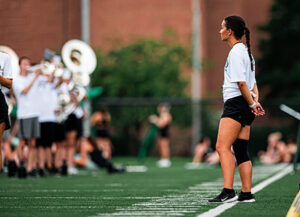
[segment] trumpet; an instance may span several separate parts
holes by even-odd
[[[34,72],[38,70],[40,70],[44,73],[42,74],[52,74],[55,70],[55,65],[48,62],[43,62],[40,64],[34,65],[27,68],[28,71],[30,72]]]

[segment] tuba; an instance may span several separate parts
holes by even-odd
[[[97,59],[95,54],[91,47],[86,43],[82,41],[78,40],[70,40],[64,44],[61,53],[62,59],[66,67],[71,73],[71,79],[68,86],[69,92],[76,95],[76,100],[79,102],[83,100],[86,95],[86,91],[85,87],[88,87],[90,82],[90,74],[95,70],[97,63]],[[65,114],[70,114],[76,109],[76,105],[72,102],[65,106],[63,110]],[[61,96],[62,99],[66,97]]]
[[[0,45],[0,52],[2,52],[8,54],[10,58],[12,71],[13,78],[15,78],[19,75],[20,71],[19,64],[19,59],[16,53],[10,48],[6,46]],[[3,93],[5,97],[8,107],[8,112],[10,115],[13,108],[13,105],[16,103],[14,99],[11,97],[11,93],[8,88],[2,87]]]
[[[6,46],[0,45],[0,52],[2,52],[8,54],[10,58],[12,70],[13,78],[15,78],[20,72],[19,63],[19,59],[16,53],[10,48]]]
[[[90,82],[90,78],[89,75],[95,70],[97,62],[96,56],[94,52],[90,46],[86,43],[82,41],[78,40],[71,40],[67,42],[63,45],[62,52],[62,58],[67,68],[72,72],[74,81],[82,86],[88,86]]]

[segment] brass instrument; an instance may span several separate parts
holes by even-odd
[[[79,103],[86,95],[86,91],[85,87],[89,86],[90,80],[90,74],[95,70],[97,62],[96,56],[94,52],[90,46],[86,43],[82,41],[78,40],[70,40],[64,44],[61,54],[65,65],[71,73],[71,77],[70,81],[68,85],[69,92],[76,95],[76,99]],[[64,112],[68,114],[72,113],[76,108],[76,103],[70,101],[70,103],[64,107]]]
[[[13,77],[14,79],[20,72],[19,63],[19,59],[16,53],[10,48],[6,46],[0,45],[0,52],[2,52],[8,54],[10,58],[11,62],[12,71]]]
[[[90,46],[86,43],[82,41],[78,40],[71,40],[67,42],[63,45],[62,52],[62,58],[67,68],[71,71],[73,75],[73,79],[80,85],[84,86],[88,86],[90,82],[89,74],[90,75],[95,70],[97,62],[96,56],[94,52]]]
[[[17,55],[12,49],[7,46],[0,45],[0,52],[2,52],[8,54],[10,58],[11,63],[12,71],[13,78],[15,78],[19,75],[20,71],[19,64],[19,59]],[[8,88],[2,87],[3,93],[5,97],[8,107],[8,113],[10,114],[13,108],[14,103],[15,105],[15,101],[11,96],[11,94]]]

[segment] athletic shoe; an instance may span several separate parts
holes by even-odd
[[[37,177],[37,173],[36,169],[34,169],[29,172],[28,173],[28,177],[35,178]]]
[[[39,171],[38,172],[40,177],[44,177],[46,175],[44,169],[39,169]]]
[[[63,163],[61,167],[61,175],[65,175],[64,176],[68,175],[68,171],[67,162],[65,161],[63,161]]]
[[[17,169],[18,169],[16,164],[14,160],[10,160],[8,163],[8,176],[10,177],[14,177],[16,175]]]
[[[168,159],[162,159],[157,162],[157,166],[161,168],[167,168],[171,166],[171,161]]]
[[[54,167],[53,167],[50,172],[51,175],[55,175],[58,174],[58,169]]]
[[[238,197],[236,196],[235,191],[233,191],[230,193],[226,193],[224,188],[221,193],[215,198],[208,200],[208,202],[215,203],[227,203],[236,201]]]
[[[68,170],[68,174],[73,175],[77,175],[78,174],[78,170],[74,167],[69,167],[71,168],[68,168],[67,172]]]
[[[27,176],[27,172],[25,166],[23,162],[21,162],[19,167],[18,170],[18,177],[21,178],[26,178]]]
[[[253,194],[249,193],[245,193],[241,192],[238,197],[238,201],[241,202],[255,202],[255,199]]]
[[[111,164],[111,166],[110,164],[107,168],[107,170],[109,174],[116,173],[124,173],[126,170],[124,166],[117,167]]]

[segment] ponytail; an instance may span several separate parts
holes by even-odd
[[[244,27],[245,31],[246,42],[248,49],[248,53],[250,60],[251,65],[251,69],[252,71],[254,70],[253,67],[254,69],[253,64],[253,60],[250,47],[250,32],[248,28],[246,27]]]

